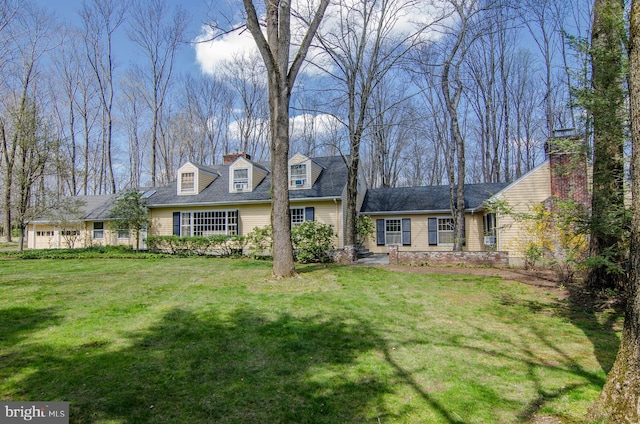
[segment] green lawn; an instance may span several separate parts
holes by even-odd
[[[493,277],[396,273],[377,268],[328,266],[299,266],[300,279],[272,280],[270,262],[232,259],[187,258],[24,260],[0,257],[0,400],[70,401],[72,423],[519,423],[550,415],[564,422],[579,422],[600,390],[617,351],[619,318],[612,314],[597,314],[571,306],[545,290]]]

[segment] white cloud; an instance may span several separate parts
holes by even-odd
[[[259,53],[252,36],[248,30],[231,32],[223,35],[218,35],[215,39],[212,29],[203,25],[202,34],[195,39],[196,59],[203,73],[212,75],[217,73],[220,66],[226,62],[230,62],[239,56],[251,56]]]
[[[214,34],[211,28],[203,25],[201,35],[195,39],[196,59],[203,73],[212,75],[218,73],[221,65],[225,62],[233,61],[236,57],[243,56],[247,57],[259,54],[251,33],[247,29],[235,31],[225,34]],[[450,3],[444,0],[438,0],[434,2],[405,0],[398,0],[393,3],[395,10],[391,13],[393,26],[388,32],[389,37],[404,36],[415,33],[417,28],[426,26],[445,16],[450,8]],[[351,28],[357,28],[360,24],[361,15],[357,13],[347,13],[348,9],[356,7],[360,0],[344,0],[338,4],[334,2],[329,6],[319,32],[325,34],[341,34],[340,26],[345,24],[341,20],[348,21]],[[302,71],[308,75],[320,74],[322,69],[330,69],[332,61],[317,48],[310,48],[307,58],[314,61],[316,66],[304,66]],[[306,26],[301,20],[292,19],[292,36],[294,44],[301,41],[306,31]],[[298,0],[297,10],[303,10],[310,15],[317,0]],[[426,31],[420,36],[424,39],[435,39],[442,34],[438,31]],[[294,46],[290,54],[295,55],[297,50]],[[453,18],[449,17],[446,21],[450,23]]]
[[[311,135],[317,138],[321,138],[329,135],[335,132],[335,128],[340,126],[335,117],[328,114],[301,114],[294,117],[290,118],[290,136],[292,139],[299,138],[303,138],[306,130],[307,135]]]

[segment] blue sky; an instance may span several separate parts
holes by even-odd
[[[200,34],[203,23],[209,21],[209,4],[213,2],[216,9],[227,3],[226,0],[219,1],[213,0],[190,0],[186,1],[174,0],[166,0],[172,9],[178,5],[187,10],[190,16],[190,22],[186,36],[188,40],[194,40]],[[47,10],[57,16],[58,20],[63,23],[79,24],[80,20],[78,13],[83,2],[82,0],[31,0],[37,5]],[[125,66],[139,58],[136,48],[128,39],[124,28],[120,28],[115,39],[115,55],[117,63]],[[196,59],[195,47],[191,44],[181,49],[176,66],[177,72],[192,73],[201,73],[200,67]],[[133,0],[137,2],[146,0]]]

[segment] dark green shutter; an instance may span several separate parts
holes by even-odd
[[[377,245],[385,245],[385,220],[383,219],[377,219],[376,222],[376,237]]]
[[[173,215],[173,235],[181,236],[180,235],[180,221],[181,213],[179,212],[174,212]]]
[[[402,221],[402,242],[403,246],[410,246],[411,244],[411,220],[408,218],[403,218]]]
[[[428,244],[431,246],[436,246],[438,242],[438,222],[437,218],[428,218]]]

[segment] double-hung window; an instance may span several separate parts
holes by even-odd
[[[402,245],[402,223],[401,219],[386,219],[385,222],[385,233],[386,245]]]
[[[246,169],[233,169],[233,189],[237,191],[244,191],[249,189],[249,170],[245,168]]]
[[[103,239],[104,237],[104,222],[94,222],[93,225],[93,239]]]
[[[290,209],[291,221],[291,226],[294,227],[299,225],[305,222],[305,213],[304,208],[299,208],[295,207],[297,208],[292,208]]]
[[[497,222],[495,213],[488,213],[483,216],[483,244],[487,246],[496,246],[496,226]]]
[[[382,245],[393,246],[411,246],[411,218],[387,218],[385,219],[376,219],[376,244],[382,246]]]
[[[307,164],[294,164],[290,166],[290,188],[303,188],[307,187]]]
[[[180,175],[180,183],[181,181],[180,192],[183,193],[195,193],[195,172],[182,172]]]
[[[453,217],[440,217],[436,218],[428,218],[428,237],[429,245],[434,246],[451,246],[454,244],[455,224]]]
[[[290,208],[290,212],[291,224],[292,227],[298,226],[306,221],[314,221],[315,217],[315,207],[294,207]]]

